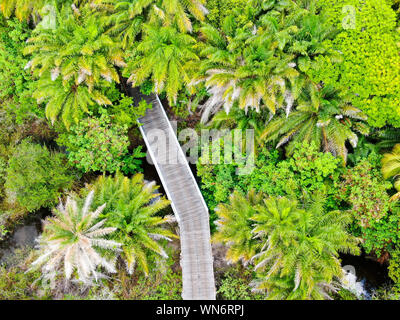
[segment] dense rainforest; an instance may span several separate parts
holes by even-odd
[[[146,147],[137,122],[152,106],[145,101],[134,101],[129,88],[136,88],[144,95],[158,94],[171,121],[176,121],[178,133],[188,128],[200,134],[205,129],[253,132],[255,141],[254,168],[246,174],[238,174],[245,165],[240,161],[210,163],[201,158],[192,167],[202,194],[209,208],[217,297],[224,300],[288,299],[293,300],[354,299],[399,300],[400,293],[400,0],[0,0],[0,299],[156,299],[181,299],[182,277],[180,258],[179,227],[154,166],[146,161]],[[367,288],[359,265],[351,261],[373,265],[370,278],[381,278]],[[345,273],[348,265],[354,266],[355,274]]]

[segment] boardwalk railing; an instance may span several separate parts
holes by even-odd
[[[152,109],[148,109],[145,116],[139,119],[140,129],[151,157],[178,221],[180,230],[181,252],[181,262],[183,282],[183,290],[182,297],[186,300],[215,300],[215,288],[212,251],[211,247],[208,209],[195,179],[169,120],[157,95],[144,96],[136,89],[130,89],[130,94],[137,103],[143,99],[148,103],[152,105]]]

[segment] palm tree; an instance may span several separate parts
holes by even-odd
[[[152,7],[152,15],[158,17],[163,23],[163,25],[168,25],[176,24],[181,32],[192,32],[192,24],[188,14],[189,13],[197,20],[203,21],[208,11],[204,5],[207,0],[156,0]]]
[[[231,196],[229,204],[220,206],[216,213],[220,219],[218,232],[215,239],[224,243],[228,246],[227,260],[249,262],[255,264],[257,279],[253,284],[256,290],[266,290],[268,299],[320,299],[329,298],[328,292],[335,289],[332,283],[343,276],[341,267],[338,252],[357,254],[359,251],[357,239],[347,233],[347,228],[352,220],[351,213],[337,211],[325,212],[323,205],[326,201],[322,195],[316,195],[301,206],[297,201],[282,197],[266,197],[251,190],[247,198],[236,194]]]
[[[242,110],[254,109],[259,112],[262,107],[268,108],[274,114],[276,109],[282,106],[286,98],[291,85],[299,75],[293,63],[294,56],[289,54],[283,54],[278,48],[275,40],[271,33],[262,29],[250,28],[236,28],[233,17],[228,17],[221,31],[209,25],[204,26],[201,30],[201,34],[205,41],[201,54],[204,58],[200,66],[199,76],[191,83],[194,85],[200,82],[204,82],[210,97],[203,107],[202,122],[207,121],[210,114],[217,113],[223,106],[227,114],[236,103]]]
[[[37,104],[46,103],[46,109],[45,107],[46,117],[54,124],[61,114],[62,121],[68,130],[72,123],[76,123],[82,118],[83,114],[89,112],[89,107],[96,104],[101,105],[111,105],[111,101],[107,97],[103,95],[99,88],[95,87],[90,92],[87,86],[76,85],[70,81],[65,82],[60,79],[52,80],[49,74],[46,74],[35,83],[36,90],[34,91],[33,96],[37,100]]]
[[[340,279],[343,275],[340,261],[338,257],[338,252],[359,254],[358,240],[349,234],[346,229],[352,220],[350,213],[337,211],[325,212],[323,206],[325,198],[317,194],[314,199],[306,204],[305,208],[300,208],[297,202],[283,198],[270,198],[265,200],[264,205],[259,207],[258,214],[251,219],[257,224],[252,233],[263,242],[263,249],[253,259],[256,265],[255,269],[259,274],[259,279],[253,283],[258,290],[267,290],[267,298],[272,299],[329,299],[329,291],[336,289],[331,285],[335,279]]]
[[[160,267],[167,255],[160,240],[170,240],[177,237],[174,233],[163,227],[167,223],[173,220],[169,215],[163,218],[156,215],[163,209],[169,205],[169,201],[161,197],[155,192],[158,187],[153,183],[144,184],[143,174],[137,174],[130,179],[118,173],[113,177],[108,177],[102,176],[94,183],[93,188],[95,195],[95,200],[93,204],[95,206],[103,202],[107,204],[101,216],[107,219],[106,225],[117,229],[119,231],[110,236],[115,241],[122,243],[122,249],[121,256],[124,261],[129,274],[133,273],[137,264],[147,277],[149,273],[149,265],[151,260],[156,261]]]
[[[32,19],[37,20],[39,15],[38,11],[44,4],[46,0],[34,0],[36,1],[28,0],[0,0],[0,9],[3,14],[6,18],[10,18],[14,14],[21,21]]]
[[[399,176],[400,170],[400,144],[396,144],[393,149],[391,153],[385,153],[382,159],[382,173],[385,179],[394,178],[394,187],[398,192],[391,197],[391,201],[399,200],[400,196],[400,180]]]
[[[144,22],[148,21],[153,24],[159,24],[160,22],[165,26],[176,26],[182,32],[192,32],[192,23],[188,14],[190,14],[197,20],[203,21],[208,12],[204,5],[205,0],[98,0],[104,3],[111,4],[113,7],[112,13],[108,19],[106,19],[106,24],[111,28],[107,31],[111,34],[119,36],[123,43],[125,49],[130,47],[137,37],[142,31],[142,27]]]
[[[256,253],[259,248],[259,242],[255,240],[252,231],[254,223],[250,220],[256,213],[256,206],[262,203],[263,199],[263,195],[261,193],[257,194],[254,190],[251,190],[246,197],[235,191],[230,197],[228,204],[220,204],[215,211],[219,219],[215,223],[217,226],[217,233],[214,235],[213,240],[228,245],[228,249],[226,257],[231,262],[235,263],[241,261],[246,265]]]
[[[75,199],[68,197],[65,204],[60,203],[57,208],[53,211],[54,217],[46,219],[44,231],[39,240],[41,254],[39,258],[32,263],[32,268],[36,268],[41,267],[42,272],[46,278],[54,279],[60,270],[63,270],[66,279],[70,280],[73,275],[86,284],[90,284],[93,279],[97,280],[103,276],[98,270],[98,267],[103,267],[107,272],[112,273],[116,272],[114,265],[114,259],[106,259],[101,251],[105,251],[113,256],[120,246],[120,244],[114,241],[104,239],[105,236],[114,232],[116,228],[109,227],[103,228],[106,220],[97,221],[99,216],[105,208],[105,203],[94,211],[90,211],[90,207],[92,203],[94,192],[90,192],[85,201],[83,206],[79,207]]]
[[[266,127],[260,137],[261,140],[270,141],[278,141],[277,148],[287,143],[286,152],[288,156],[293,153],[295,145],[299,142],[305,141],[310,143],[313,142],[320,148],[326,152],[330,152],[336,156],[340,156],[346,163],[347,155],[346,141],[349,141],[353,147],[356,147],[358,142],[358,135],[352,130],[356,130],[365,135],[368,134],[368,127],[359,120],[366,120],[366,116],[358,109],[350,105],[345,97],[340,96],[338,91],[329,86],[320,89],[311,83],[307,90],[302,93],[296,110],[288,114],[282,114],[270,122]]]
[[[24,54],[31,54],[32,58],[26,67],[35,71],[36,76],[41,77],[46,74],[50,73],[53,81],[57,80],[60,76],[64,82],[73,81],[76,86],[84,84],[88,87],[90,91],[103,80],[110,82],[114,81],[119,83],[119,78],[116,67],[123,67],[126,65],[124,61],[122,47],[120,41],[115,41],[106,34],[99,25],[95,15],[88,15],[84,13],[79,16],[75,14],[71,14],[70,10],[62,10],[58,18],[58,25],[55,30],[49,29],[40,29],[36,35],[27,40],[28,44],[24,49]]]
[[[148,24],[145,28],[145,36],[138,46],[137,50],[140,56],[128,65],[127,72],[131,75],[128,80],[134,86],[141,85],[149,76],[154,83],[156,93],[166,92],[170,104],[176,104],[178,92],[186,84],[190,81],[190,71],[193,67],[192,63],[200,60],[194,51],[195,39],[188,35],[178,32],[175,28],[169,27],[155,27]]]
[[[113,6],[112,14],[106,18],[105,24],[108,26],[107,33],[108,34],[119,37],[121,39],[124,49],[127,49],[131,47],[142,30],[143,25],[146,19],[146,10],[154,0],[118,0],[112,2]]]

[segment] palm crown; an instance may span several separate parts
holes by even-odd
[[[325,212],[322,206],[325,200],[322,196],[316,195],[313,200],[307,201],[305,206],[300,206],[298,202],[282,197],[265,197],[261,194],[256,195],[252,190],[246,198],[236,193],[231,196],[229,205],[220,205],[216,213],[220,219],[218,232],[214,238],[225,243],[229,246],[227,258],[233,261],[241,260],[254,263],[258,279],[253,284],[257,290],[266,290],[268,298],[275,299],[319,299],[328,298],[328,291],[333,290],[332,281],[343,276],[337,252],[358,253],[358,240],[347,233],[346,229],[351,220],[350,213],[337,211]]]
[[[234,26],[233,18],[229,17],[226,21],[222,32],[209,25],[202,28],[201,32],[205,40],[202,54],[205,58],[200,66],[199,76],[192,84],[204,81],[211,97],[204,105],[203,121],[207,120],[209,115],[217,112],[223,106],[228,114],[236,102],[240,108],[246,111],[250,108],[259,111],[262,106],[266,106],[272,113],[283,104],[284,98],[289,86],[289,82],[293,81],[299,75],[291,63],[293,56],[289,55],[283,55],[278,49],[273,37],[266,37],[264,33],[254,34],[254,30],[247,28],[236,30]]]
[[[125,263],[128,273],[132,274],[137,266],[148,276],[149,270],[150,259],[154,259],[160,263],[168,256],[159,240],[169,240],[178,236],[162,226],[171,220],[170,215],[164,218],[155,215],[169,205],[169,201],[163,198],[158,198],[161,196],[154,192],[157,188],[154,183],[145,184],[143,178],[143,174],[137,174],[130,179],[118,173],[114,178],[101,176],[93,186],[95,193],[95,198],[94,207],[106,200],[107,204],[101,216],[107,218],[107,226],[116,227],[119,231],[110,236],[115,241],[122,243],[122,249],[121,256]]]
[[[53,81],[60,77],[64,82],[73,81],[74,85],[86,84],[90,90],[103,79],[109,82],[114,81],[119,83],[119,77],[115,67],[124,67],[125,63],[123,57],[123,52],[120,43],[107,36],[99,26],[94,15],[87,17],[83,15],[79,17],[68,12],[65,19],[64,13],[60,19],[59,24],[56,30],[48,29],[41,30],[40,33],[27,40],[29,44],[24,49],[24,54],[32,54],[32,58],[28,66],[31,70],[35,70],[35,74],[40,77],[49,72]]]
[[[32,58],[25,68],[31,68],[39,79],[36,84],[37,89],[34,94],[39,103],[46,102],[46,115],[53,122],[61,115],[63,121],[67,128],[74,122],[78,121],[84,113],[89,111],[89,106],[96,104],[103,105],[108,105],[112,102],[100,92],[100,88],[105,86],[111,81],[119,82],[119,76],[116,68],[125,66],[121,45],[103,33],[102,29],[97,24],[95,16],[86,17],[84,13],[79,15],[73,14],[67,9],[62,9],[56,30],[40,28],[40,32],[28,40],[29,45],[24,50],[24,54],[32,54]]]
[[[270,122],[266,127],[260,137],[261,140],[270,141],[274,141],[278,140],[277,148],[287,143],[286,152],[289,156],[292,154],[296,143],[303,141],[314,142],[317,146],[325,151],[341,157],[346,161],[347,155],[346,141],[349,141],[353,147],[357,146],[358,138],[354,130],[364,134],[368,134],[368,127],[361,122],[366,119],[365,115],[358,109],[346,102],[346,98],[341,97],[339,91],[335,90],[329,86],[319,89],[314,85],[310,83],[307,90],[303,91],[296,110],[288,114],[283,114]]]
[[[90,211],[94,193],[92,191],[87,197],[83,206],[79,207],[76,200],[68,197],[65,204],[60,203],[58,207],[53,211],[54,217],[47,219],[45,225],[43,235],[39,238],[40,248],[42,253],[40,257],[32,263],[32,267],[40,267],[45,276],[51,279],[57,275],[57,272],[63,269],[66,279],[70,280],[76,269],[78,280],[90,285],[93,279],[98,280],[103,275],[98,271],[98,267],[103,267],[106,271],[111,273],[116,272],[114,265],[114,259],[111,260],[104,257],[100,250],[110,252],[116,252],[121,245],[115,241],[102,239],[107,235],[115,231],[117,228],[110,227],[102,228],[106,220],[97,221],[99,216],[105,208],[105,203],[94,211]]]
[[[139,54],[138,58],[128,65],[127,72],[130,76],[128,80],[134,86],[141,84],[150,76],[155,85],[155,93],[166,92],[168,99],[171,104],[176,104],[178,92],[183,88],[183,85],[188,83],[190,78],[189,73],[191,69],[191,64],[199,59],[194,51],[195,40],[190,35],[179,33],[175,28],[169,27],[163,27],[159,28],[148,25],[145,29],[145,35],[142,41],[137,48]]]

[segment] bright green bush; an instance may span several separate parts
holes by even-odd
[[[236,190],[245,195],[250,189],[263,192],[268,195],[294,195],[301,198],[304,194],[309,194],[317,190],[323,191],[328,195],[327,203],[332,209],[337,207],[334,197],[336,191],[333,187],[334,183],[338,178],[341,170],[340,159],[335,158],[332,154],[319,152],[317,148],[314,144],[310,145],[304,143],[296,146],[293,157],[282,161],[277,150],[270,151],[263,149],[259,150],[256,159],[256,166],[251,174],[240,176],[236,174],[236,169],[243,165],[234,164],[203,165],[201,161],[197,164],[198,172],[198,176],[201,177],[201,188],[206,201],[212,211],[214,210],[218,203],[225,203],[232,192]],[[211,212],[212,221],[216,216]]]
[[[97,171],[104,172],[114,172],[120,169],[125,169],[126,173],[138,171],[141,162],[132,162],[130,158],[143,156],[140,152],[130,156],[128,151],[129,141],[127,134],[128,130],[127,125],[113,124],[110,118],[107,114],[103,113],[99,118],[93,117],[84,119],[78,124],[72,126],[70,131],[61,134],[57,140],[59,144],[67,148],[67,156],[70,164],[83,172]]]
[[[396,14],[386,0],[323,0],[319,2],[324,8],[328,15],[329,19],[340,31],[333,41],[326,41],[326,45],[342,53],[343,63],[332,63],[328,58],[322,57],[318,58],[321,67],[315,76],[316,80],[320,80],[351,91],[354,95],[352,102],[354,106],[362,110],[368,115],[370,124],[374,126],[379,127],[389,124],[400,127],[400,60],[398,42],[400,38],[396,28]]]
[[[398,249],[391,253],[391,257],[389,267],[389,274],[390,278],[394,281],[396,285],[400,285],[400,250]]]
[[[15,149],[9,161],[9,166],[7,170],[7,178],[5,186],[8,199],[13,202],[14,200],[29,211],[34,211],[42,207],[50,207],[54,205],[63,190],[71,187],[74,179],[70,172],[70,170],[66,164],[66,159],[63,154],[55,152],[50,152],[47,147],[24,140]]]

